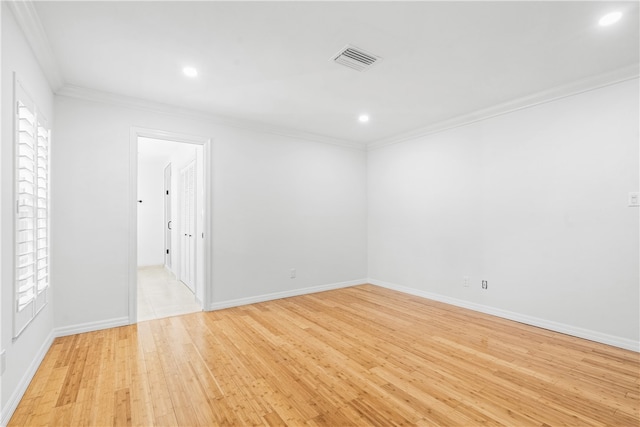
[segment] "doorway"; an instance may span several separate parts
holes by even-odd
[[[207,307],[210,283],[209,232],[210,227],[209,200],[205,183],[209,181],[210,155],[210,143],[208,139],[190,137],[149,130],[133,129],[131,139],[131,180],[135,206],[132,210],[132,231],[130,239],[130,292],[129,315],[131,323],[199,311]]]

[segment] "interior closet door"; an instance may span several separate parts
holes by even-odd
[[[196,236],[197,232],[196,228],[195,177],[195,160],[180,171],[181,203],[180,201],[181,233],[180,279],[195,293],[195,276],[196,266],[195,262],[196,256]]]
[[[171,201],[171,163],[169,163],[164,170],[164,188],[165,192],[164,199],[164,229],[165,251],[165,265],[168,269],[172,269],[172,259],[171,236],[172,230]]]

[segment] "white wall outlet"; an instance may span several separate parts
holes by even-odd
[[[291,269],[290,272],[290,277],[291,279],[296,278],[296,269]]]
[[[4,350],[3,349],[0,353],[0,375],[4,374],[4,373],[6,369],[6,351]]]
[[[463,279],[463,287],[469,287],[469,281],[470,283],[469,276],[464,276]]]
[[[482,280],[482,289],[488,289],[488,281],[486,280]]]
[[[631,207],[636,207],[640,206],[640,193],[638,192],[629,192],[628,195],[628,206]]]

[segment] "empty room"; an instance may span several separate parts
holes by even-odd
[[[640,5],[639,1],[352,1],[7,1],[1,1],[0,292],[0,422],[2,426],[246,426],[250,425],[369,426],[414,425],[437,426],[638,426],[640,422]]]

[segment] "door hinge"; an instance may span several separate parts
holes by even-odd
[[[166,195],[169,195],[169,190],[166,190]]]
[[[169,249],[166,249],[166,254],[169,254]]]

